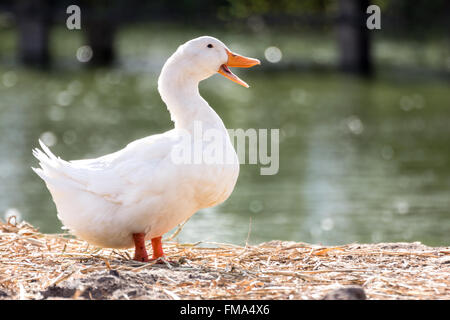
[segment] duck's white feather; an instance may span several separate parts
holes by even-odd
[[[208,127],[214,127],[221,131],[225,143],[225,147],[235,155],[233,163],[208,165],[204,164],[178,164],[171,160],[171,152],[180,141],[180,135],[186,133],[186,128],[181,128],[175,124],[175,129],[156,135],[134,141],[119,151],[94,159],[66,161],[56,156],[40,141],[42,151],[38,149],[33,150],[34,156],[39,160],[40,168],[32,168],[44,180],[52,196],[57,208],[59,218],[68,229],[77,236],[94,244],[105,247],[122,248],[133,246],[132,233],[146,233],[146,239],[160,236],[184,221],[201,208],[209,207],[222,202],[231,194],[237,179],[239,168],[237,157],[229,140],[225,127],[219,117],[200,96],[196,85],[201,80],[194,77],[181,81],[177,73],[181,65],[176,59],[169,59],[160,77],[160,92],[173,116],[190,125],[194,120],[202,122]],[[190,92],[187,88],[193,88]]]

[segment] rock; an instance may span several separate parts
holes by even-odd
[[[4,298],[8,297],[8,293],[2,290],[0,290],[0,298]]]
[[[115,276],[116,277],[120,277],[119,272],[117,270],[111,269],[113,270],[110,270],[109,274]]]
[[[355,286],[356,287],[348,287],[336,289],[327,293],[322,299],[323,300],[365,300],[367,299],[363,288]]]
[[[59,297],[60,298],[72,298],[77,290],[74,288],[68,288],[56,286],[50,286],[45,290],[40,292],[42,295],[44,299]]]

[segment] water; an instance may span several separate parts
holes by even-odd
[[[178,239],[189,242],[204,240],[244,244],[249,236],[249,243],[256,243],[276,239],[335,245],[355,242],[420,241],[429,245],[449,245],[450,215],[450,100],[448,83],[430,79],[410,81],[406,78],[394,79],[385,75],[368,82],[336,74],[316,74],[297,72],[264,72],[250,69],[237,73],[252,86],[247,90],[218,75],[201,84],[200,91],[222,118],[228,128],[280,128],[280,170],[276,176],[261,176],[258,165],[242,165],[237,185],[231,197],[222,205],[198,212],[185,226]],[[132,60],[125,63],[125,68],[91,71],[74,70],[45,73],[0,66],[0,214],[7,215],[17,213],[44,232],[61,232],[54,205],[44,183],[29,167],[38,165],[30,152],[40,138],[45,140],[56,154],[67,160],[96,157],[117,150],[133,140],[170,129],[170,117],[156,90],[157,77],[164,58],[152,60],[149,72],[135,71]],[[159,58],[171,53],[155,46]]]

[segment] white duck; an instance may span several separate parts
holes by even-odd
[[[69,231],[82,239],[100,247],[123,248],[135,247],[135,261],[149,261],[144,240],[152,239],[153,259],[164,257],[161,240],[162,235],[187,219],[200,209],[216,205],[226,200],[234,188],[239,172],[239,162],[224,125],[219,116],[200,95],[198,89],[198,83],[218,72],[233,81],[247,87],[248,85],[232,73],[227,67],[249,67],[260,64],[259,60],[233,54],[220,40],[208,36],[204,36],[189,41],[179,47],[164,65],[158,81],[158,90],[171,115],[176,127],[164,133],[136,140],[117,152],[94,159],[67,161],[58,158],[40,141],[42,151],[34,148],[33,153],[42,168],[32,168],[45,182],[57,207],[58,217]],[[231,161],[210,163],[205,162],[174,161],[174,151],[186,146],[193,147],[195,152],[205,152],[209,144],[201,144],[194,131],[200,125],[204,131],[210,129],[223,145],[224,153],[231,154]]]

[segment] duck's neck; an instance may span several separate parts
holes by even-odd
[[[226,131],[224,124],[217,114],[201,96],[198,89],[199,80],[194,75],[180,71],[184,69],[178,65],[166,63],[162,71],[158,81],[158,89],[163,100],[166,104],[176,128],[192,131],[196,122],[201,122],[203,128],[214,128]]]

